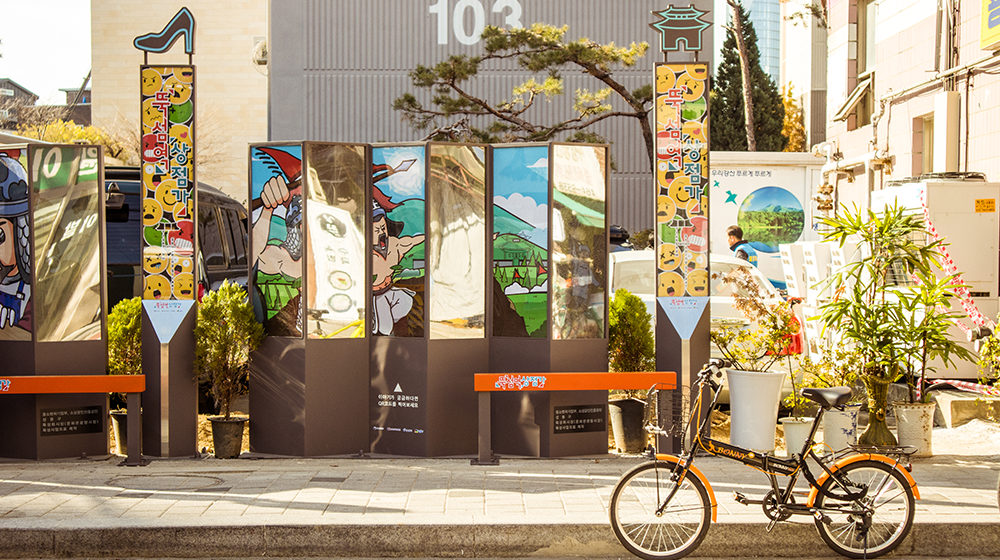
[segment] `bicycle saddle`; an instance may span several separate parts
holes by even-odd
[[[817,403],[822,407],[827,408],[841,406],[848,402],[852,395],[852,390],[848,387],[834,387],[830,388],[805,388],[801,391],[802,396]]]

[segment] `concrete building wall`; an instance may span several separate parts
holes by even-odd
[[[144,34],[161,31],[181,6],[187,6],[196,18],[195,49],[197,121],[196,138],[198,153],[197,167],[198,179],[221,189],[238,200],[245,202],[247,187],[247,144],[267,140],[267,78],[251,63],[251,53],[256,41],[267,35],[267,0],[230,1],[191,0],[182,4],[161,0],[148,0],[141,3],[106,0],[92,0],[92,65],[93,121],[96,126],[132,132],[139,139],[139,67],[143,62],[143,52],[133,47],[133,38]],[[149,64],[187,64],[188,57],[184,54],[183,41],[179,40],[169,53],[149,56]]]
[[[927,171],[945,171],[931,164],[932,153],[938,153],[946,147],[928,140],[932,128],[949,127],[957,139],[958,163],[956,171],[984,172],[990,181],[1000,181],[1000,155],[995,148],[1000,142],[1000,98],[994,94],[1000,87],[1000,58],[980,48],[980,24],[981,2],[962,3],[958,27],[954,32],[959,61],[950,65],[946,55],[948,34],[938,32],[938,3],[932,0],[876,0],[877,13],[873,124],[858,127],[852,118],[845,122],[828,122],[828,138],[846,162],[854,163],[854,183],[846,183],[846,175],[841,175],[838,191],[841,201],[867,201],[868,190],[880,189],[887,181],[900,179]],[[857,30],[857,3],[853,0],[835,0],[830,7],[831,27],[829,31],[828,114],[831,118],[844,103],[856,84]],[[957,92],[959,109],[957,119],[945,121],[942,114],[935,114],[935,100],[947,89]],[[889,165],[876,169],[863,165],[862,157],[874,149],[887,152]],[[948,68],[957,68],[954,80],[935,79]],[[941,57],[937,56],[939,35]],[[940,17],[947,22],[947,12]]]

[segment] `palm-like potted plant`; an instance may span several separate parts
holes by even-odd
[[[861,256],[833,273],[827,281],[833,290],[833,299],[821,307],[821,321],[840,338],[840,344],[849,344],[860,353],[862,365],[860,375],[868,396],[869,425],[859,439],[859,444],[881,446],[896,445],[897,441],[885,422],[888,385],[904,377],[912,345],[909,331],[903,327],[909,315],[906,292],[896,289],[897,283],[905,283],[913,275],[930,278],[939,267],[940,240],[929,241],[921,216],[905,213],[902,208],[894,204],[881,211],[842,208],[837,215],[819,220],[825,240],[836,242],[842,247],[849,241],[857,241]]]
[[[655,345],[651,325],[651,316],[641,298],[624,289],[620,289],[615,292],[609,307],[609,371],[618,372],[653,371],[655,367]],[[620,452],[634,453],[639,452],[645,447],[645,433],[643,429],[645,402],[639,399],[642,391],[628,390],[624,398],[609,402],[609,412],[616,446]]]
[[[795,299],[772,303],[766,301],[764,292],[747,269],[738,268],[721,277],[722,283],[733,284],[734,305],[750,323],[750,326],[724,325],[712,330],[710,338],[733,367],[726,369],[729,389],[732,416],[731,443],[760,451],[771,451],[774,447],[774,440],[781,389],[786,373],[771,371],[773,365],[787,353],[786,349],[799,334],[800,327],[793,310]]]
[[[118,302],[108,315],[108,370],[111,375],[136,375],[141,374],[142,353],[141,338],[141,298],[136,297]],[[127,429],[126,414],[123,409],[126,404],[124,395],[114,392],[111,396],[112,404],[117,405],[117,409],[110,412],[115,440],[118,453],[124,456],[127,452]]]
[[[946,366],[954,366],[957,360],[975,361],[975,355],[949,335],[949,331],[964,314],[952,309],[952,302],[959,297],[955,290],[959,286],[956,274],[939,278],[922,274],[914,276],[915,284],[894,290],[905,308],[905,316],[899,325],[911,342],[904,377],[908,385],[907,401],[893,403],[897,424],[897,431],[900,445],[911,445],[917,448],[916,456],[932,456],[932,432],[935,406],[927,387],[927,374],[936,370],[935,363],[942,363]]]
[[[216,458],[233,458],[239,456],[246,417],[232,417],[231,410],[233,401],[246,391],[249,369],[250,353],[259,346],[264,337],[263,326],[257,322],[245,291],[240,286],[224,281],[220,288],[206,295],[199,304],[197,322],[195,329],[196,345],[195,367],[199,381],[207,381],[223,416],[211,418],[214,450]]]

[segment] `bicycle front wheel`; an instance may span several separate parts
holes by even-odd
[[[673,464],[659,461],[642,464],[632,469],[623,476],[616,485],[611,498],[610,511],[611,524],[616,536],[623,546],[632,553],[647,560],[665,560],[682,558],[697,548],[708,531],[711,513],[711,504],[708,492],[700,480],[690,473],[678,484],[671,480]],[[663,503],[676,487],[676,491],[668,503]]]
[[[820,534],[831,549],[840,554],[852,558],[874,558],[888,553],[897,548],[909,532],[913,522],[915,505],[912,489],[904,476],[889,464],[864,459],[836,471],[842,482],[851,482],[853,492],[860,488],[866,488],[865,496],[858,500],[849,502],[827,497],[821,491],[817,496],[815,504],[817,508],[832,508],[838,511],[824,511],[830,523],[817,519],[816,524]],[[844,494],[842,490],[830,476],[822,485],[823,490],[837,494]]]

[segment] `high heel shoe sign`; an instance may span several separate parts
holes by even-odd
[[[186,7],[182,7],[162,30],[157,33],[150,33],[134,38],[134,46],[138,49],[150,53],[163,53],[169,50],[180,36],[184,36],[185,53],[191,56],[194,52],[194,38],[195,20],[190,10]]]

